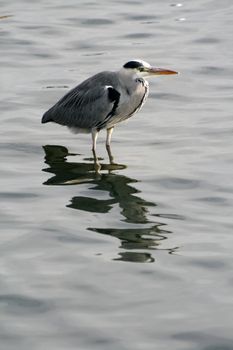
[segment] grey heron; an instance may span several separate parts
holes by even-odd
[[[177,72],[167,69],[153,67],[148,63],[138,59],[127,62],[119,71],[103,71],[89,78],[71,90],[43,115],[42,119],[42,123],[53,122],[66,126],[75,133],[92,133],[92,149],[95,161],[97,161],[96,150],[96,144],[99,131],[103,129],[107,129],[106,146],[110,161],[113,162],[110,145],[112,133],[115,125],[131,117],[138,112],[145,102],[149,92],[149,83],[143,78],[155,75],[160,75],[177,74]]]

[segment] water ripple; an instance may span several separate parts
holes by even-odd
[[[28,314],[34,314],[47,312],[50,308],[46,302],[34,298],[23,296],[16,294],[12,295],[8,294],[6,295],[0,295],[0,309],[5,312],[12,314],[22,314],[22,312]]]

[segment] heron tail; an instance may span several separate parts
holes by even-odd
[[[41,123],[45,123],[50,122],[52,121],[51,116],[51,114],[49,112],[48,110],[47,113],[46,111],[42,118]]]

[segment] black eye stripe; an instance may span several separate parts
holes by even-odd
[[[133,69],[137,68],[141,68],[139,67],[143,68],[143,64],[141,62],[135,61],[130,61],[128,62],[122,67],[127,68]]]

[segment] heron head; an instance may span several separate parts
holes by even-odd
[[[140,77],[147,77],[157,75],[164,75],[177,74],[177,72],[172,70],[161,68],[153,67],[148,63],[142,60],[136,59],[138,60],[133,60],[128,62],[123,66],[124,72],[129,73],[127,74],[135,75],[135,74]]]

